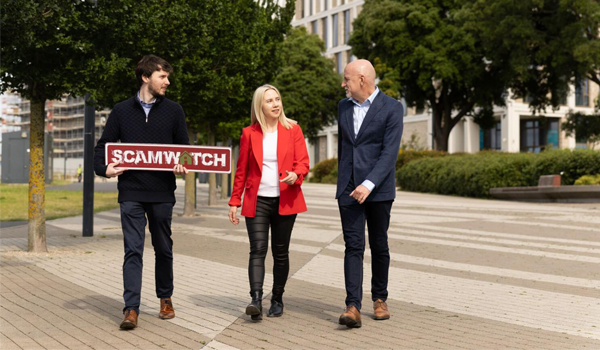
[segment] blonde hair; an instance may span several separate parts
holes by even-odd
[[[266,125],[265,116],[263,112],[262,107],[264,95],[268,90],[274,90],[278,95],[281,100],[281,94],[277,88],[269,84],[265,84],[257,88],[254,93],[252,101],[251,112],[251,124],[258,123],[261,127],[263,133],[266,132]],[[287,129],[291,129],[297,122],[286,117],[283,108],[283,102],[281,102],[281,111],[280,115],[278,119],[279,123]]]

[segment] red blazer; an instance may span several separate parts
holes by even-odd
[[[299,213],[307,210],[305,202],[300,186],[309,171],[309,159],[304,137],[300,127],[296,124],[288,130],[278,122],[277,157],[280,180],[287,176],[286,171],[295,172],[298,176],[297,180],[292,186],[282,182],[279,183],[280,188],[279,215],[290,215]],[[257,194],[262,176],[263,156],[263,133],[260,124],[256,123],[243,129],[241,137],[239,154],[231,198],[229,202],[230,206],[242,206],[241,216],[254,217],[256,212]],[[244,193],[243,207],[241,203],[242,193]]]

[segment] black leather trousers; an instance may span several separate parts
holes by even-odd
[[[297,215],[281,215],[278,213],[279,203],[279,197],[262,197],[258,196],[257,201],[256,214],[254,218],[246,217],[245,220],[250,242],[250,252],[249,265],[248,269],[251,293],[255,291],[262,291],[265,272],[265,259],[268,249],[269,226],[271,229],[271,237],[272,253],[274,262],[273,269],[273,295],[279,295],[283,294],[285,285],[289,274],[289,248],[292,229]]]

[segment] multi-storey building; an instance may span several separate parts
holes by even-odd
[[[465,152],[474,153],[484,149],[499,150],[509,152],[537,152],[546,147],[563,148],[588,147],[587,142],[572,136],[568,137],[561,128],[562,123],[570,110],[586,113],[594,113],[593,96],[598,96],[598,86],[590,84],[587,80],[573,86],[566,101],[556,112],[549,108],[543,117],[532,114],[526,100],[509,98],[506,107],[496,107],[494,113],[497,123],[492,129],[483,130],[471,118],[466,117],[453,128],[449,140],[449,152]],[[333,58],[336,72],[341,74],[346,65],[355,58],[351,53],[351,47],[347,44],[352,30],[352,23],[362,9],[365,0],[296,0],[296,13],[292,25],[296,27],[305,26],[309,33],[317,34],[325,43],[325,56]],[[417,148],[431,149],[433,145],[432,130],[432,116],[430,110],[418,110],[414,108],[407,108],[404,125],[403,143]],[[333,125],[324,128],[310,144],[311,166],[318,161],[337,156],[337,126]]]
[[[54,173],[63,174],[66,168],[67,174],[74,173],[79,165],[83,163],[84,141],[84,109],[85,103],[83,97],[74,97],[66,96],[59,100],[47,101],[45,106],[46,116],[46,132],[52,133],[53,143],[52,148]],[[30,101],[22,98],[17,94],[13,93],[6,93],[1,96],[2,106],[2,133],[21,130],[25,132],[29,131],[30,123]],[[109,109],[95,112],[95,141],[100,137],[109,114]]]

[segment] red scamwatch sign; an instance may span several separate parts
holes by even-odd
[[[145,170],[172,171],[175,164],[181,164],[190,171],[194,172],[231,173],[231,148],[225,147],[196,146],[184,145],[148,144],[124,143],[107,143],[105,149],[105,160],[106,164],[117,162],[122,162],[117,168],[125,168],[133,170]]]

